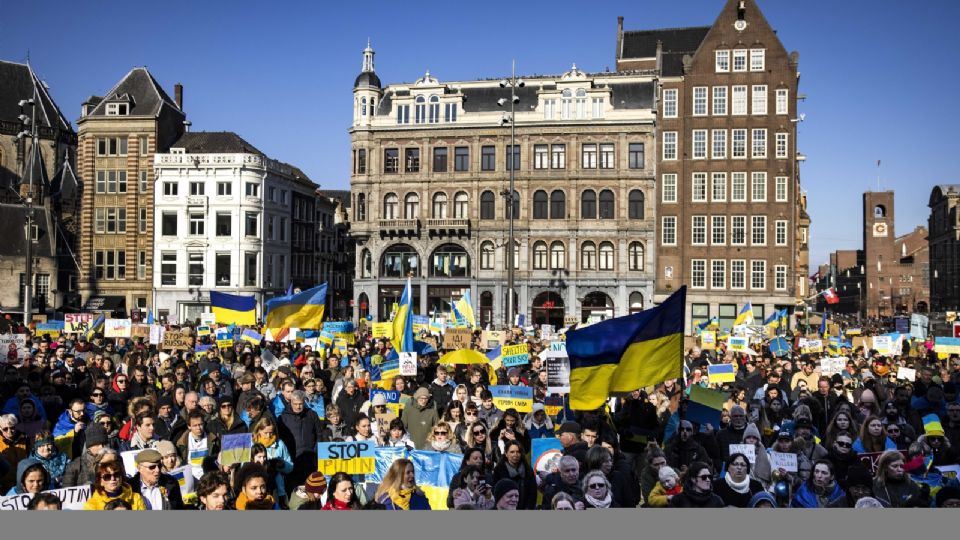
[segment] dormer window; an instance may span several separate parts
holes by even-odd
[[[107,103],[106,106],[106,115],[111,116],[125,116],[129,114],[129,104],[125,103]]]
[[[418,96],[415,100],[415,123],[418,124],[424,123],[426,118],[426,114],[425,100],[424,96]]]
[[[429,98],[429,123],[439,123],[440,112],[439,97],[434,95]]]

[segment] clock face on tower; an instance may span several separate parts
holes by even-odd
[[[887,237],[888,233],[887,225],[883,223],[875,223],[873,227],[873,237]]]
[[[747,22],[746,21],[742,19],[738,19],[734,24],[734,28],[739,32],[741,32],[745,30],[747,26]]]

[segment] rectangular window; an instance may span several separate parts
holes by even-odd
[[[707,216],[699,215],[692,216],[691,237],[691,241],[693,245],[706,245],[707,242],[706,229]]]
[[[396,148],[388,148],[384,150],[384,173],[388,173],[390,174],[399,172],[399,150]]]
[[[577,98],[576,101],[576,119],[586,119],[586,98]]]
[[[115,251],[111,250],[103,251],[95,251],[95,272],[97,279],[117,280],[121,280],[125,279],[125,251]]]
[[[711,318],[710,311],[710,304],[693,303],[691,306],[691,311],[690,328],[694,327],[698,324]]]
[[[767,85],[754,85],[752,88],[752,115],[767,115]]]
[[[547,169],[549,166],[549,146],[545,144],[534,145],[534,169]]]
[[[751,182],[752,186],[751,197],[752,202],[766,202],[767,198],[767,172],[753,172],[751,176]]]
[[[786,159],[788,156],[788,133],[778,132],[776,135],[776,139],[775,148],[776,158],[781,159]]]
[[[288,220],[286,217],[281,217],[279,221],[279,240],[282,242],[286,242],[287,238],[287,233],[286,235]]]
[[[149,189],[148,175],[148,171],[144,170],[138,171],[138,176],[139,184],[138,189],[139,193],[144,194],[148,193]]]
[[[738,85],[732,87],[731,92],[732,93],[731,100],[732,101],[731,108],[731,115],[747,115],[747,85]]]
[[[245,190],[246,196],[259,198],[260,194],[260,184],[253,182],[246,182],[245,186]]]
[[[553,120],[555,116],[556,112],[556,99],[545,99],[544,102],[544,120]]]
[[[698,289],[706,288],[706,260],[702,259],[691,259],[691,288]]]
[[[662,233],[662,237],[661,241],[662,245],[676,245],[676,216],[662,216],[662,225],[661,229]]]
[[[481,146],[481,171],[494,171],[495,169],[496,153],[495,146],[489,145]]]
[[[745,276],[746,268],[746,260],[730,260],[730,285],[731,289],[746,289],[746,274]]]
[[[276,220],[276,216],[267,216],[267,238],[271,240],[276,240],[276,230],[275,226]]]
[[[716,50],[715,53],[715,71],[719,73],[728,72],[730,71],[730,50]]]
[[[726,245],[726,216],[712,216],[711,241],[711,245]]]
[[[271,186],[267,188],[267,200],[271,202],[277,202],[276,191],[277,191],[275,187]]]
[[[405,173],[415,173],[419,172],[420,166],[420,148],[404,148],[405,162]]]
[[[777,202],[788,202],[788,177],[782,176],[778,176],[775,180],[775,198]]]
[[[146,279],[147,268],[146,259],[146,252],[147,251],[143,250],[138,251],[137,266],[137,279],[141,280]]]
[[[163,212],[161,216],[161,232],[162,236],[177,236],[177,231],[178,217],[176,212]]]
[[[454,170],[458,172],[470,171],[469,162],[469,147],[461,146],[459,147],[455,147],[455,157]]]
[[[228,212],[218,212],[216,215],[216,220],[215,227],[217,237],[231,236],[232,232],[232,215]]]
[[[586,169],[595,169],[597,166],[597,144],[582,144],[581,168]]]
[[[410,124],[410,105],[400,105],[397,109],[397,124]]]
[[[514,146],[507,145],[505,158],[506,162],[506,170],[519,170],[521,166],[521,154],[520,145],[512,145]]]
[[[711,289],[726,289],[726,260],[711,260]]]
[[[756,246],[766,246],[766,216],[752,216],[751,237],[751,245]]]
[[[665,131],[663,134],[663,160],[677,160],[677,132],[673,131]]]
[[[731,245],[746,245],[746,216],[731,216]]]
[[[565,169],[565,152],[566,144],[551,144],[551,168],[556,169]]]
[[[766,261],[762,260],[753,260],[751,263],[751,289],[756,290],[762,290],[766,288]]]
[[[714,116],[727,114],[727,87],[723,86],[713,87],[713,114]]]
[[[787,286],[787,265],[775,265],[775,290],[786,290]]]
[[[707,116],[708,87],[706,87],[693,87],[693,116]]]
[[[189,184],[189,191],[191,196],[203,196],[205,191],[204,186],[204,182],[200,181],[190,181]]]
[[[692,131],[692,159],[706,159],[707,155],[707,130],[698,129]]]
[[[724,129],[714,129],[712,132],[712,153],[711,155],[712,159],[726,159],[727,137],[727,131]]]
[[[217,196],[232,196],[232,186],[231,182],[217,182]]]
[[[203,286],[204,262],[204,253],[188,253],[188,285],[195,286]]]
[[[677,203],[677,174],[664,174],[662,177],[662,203]]]
[[[614,144],[608,143],[599,144],[600,150],[600,155],[599,168],[604,169],[613,169],[615,166],[615,155]]]
[[[747,202],[746,189],[746,173],[742,172],[735,172],[731,174],[731,202]]]
[[[707,202],[707,173],[693,173],[692,178],[692,202]]]
[[[592,98],[592,119],[602,119],[604,116],[604,98]]]
[[[257,253],[245,253],[245,267],[244,282],[246,286],[255,286],[257,278]]]
[[[737,49],[733,51],[733,72],[747,72],[747,57],[748,51],[745,49]]]
[[[752,129],[752,158],[767,158],[767,140],[766,138],[767,132],[766,128]]]
[[[677,107],[678,101],[678,89],[663,89],[663,116],[666,118],[676,118],[678,113]]]
[[[147,232],[148,219],[148,215],[147,208],[138,208],[138,233],[143,234]]]
[[[106,213],[107,209],[102,207],[94,208],[95,212],[95,217],[94,221],[95,225],[95,233],[102,234],[106,232]]]
[[[444,111],[444,122],[456,122],[458,112],[459,104],[455,103],[446,103]]]
[[[365,174],[367,166],[366,162],[367,160],[367,153],[366,149],[357,149],[357,174]]]
[[[788,221],[784,220],[777,220],[775,223],[775,245],[780,246],[787,246],[787,231]]]
[[[258,213],[254,212],[246,212],[245,215],[245,227],[244,225],[245,236],[252,236],[256,237],[259,236],[258,217]]]
[[[731,158],[736,159],[745,159],[747,156],[746,150],[747,140],[747,129],[732,129],[732,137]]]
[[[189,234],[195,236],[201,236],[205,234],[205,216],[201,213],[191,213],[189,216]]]
[[[781,115],[785,115],[789,113],[788,102],[789,89],[776,89],[776,114]]]
[[[760,71],[764,71],[765,67],[765,49],[750,49],[750,71],[753,72]]]
[[[448,148],[444,147],[435,147],[433,150],[433,172],[437,172],[441,173],[447,171]]]
[[[712,192],[711,200],[714,202],[726,202],[727,196],[726,173],[712,173]]]
[[[629,163],[628,165],[630,169],[643,169],[645,166],[645,143],[629,143],[628,150],[628,159]]]
[[[96,193],[106,193],[106,172],[101,170],[96,172],[96,187],[95,189]]]
[[[274,256],[271,254],[266,256],[265,270],[264,281],[264,286],[269,287],[273,287],[274,261]]]
[[[177,283],[176,277],[177,271],[177,252],[163,252],[161,255],[161,285],[176,285]]]
[[[231,253],[217,253],[215,256],[215,284],[218,286],[230,286],[231,262]]]

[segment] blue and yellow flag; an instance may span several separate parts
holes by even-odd
[[[400,300],[398,309],[393,321],[393,336],[392,341],[394,349],[399,352],[415,352],[412,322],[413,318],[413,299],[411,279],[408,277],[407,283]]]
[[[101,313],[94,321],[91,325],[86,334],[87,341],[91,341],[96,333],[101,332],[105,324],[105,314]]]
[[[823,314],[820,327],[819,329],[819,333],[824,339],[828,337],[828,329],[827,324],[829,313],[825,311]]]
[[[490,385],[496,385],[498,382],[497,370],[502,367],[502,349],[501,345],[497,345],[497,347],[487,352],[486,355],[489,361],[488,366],[488,376]]]
[[[452,478],[459,470],[463,458],[462,454],[456,454],[417,450],[410,453],[410,459],[414,465],[415,477],[417,485],[423,492],[429,501],[432,510],[447,510],[447,499]]]
[[[324,314],[327,289],[327,283],[320,285],[293,295],[273,298],[266,302],[266,327],[273,328],[321,329]]]
[[[471,300],[470,295],[470,291],[466,290],[461,299],[454,304],[457,311],[462,317],[467,325],[471,328],[476,328],[476,322]]]
[[[743,307],[734,322],[734,326],[741,325],[752,325],[754,322],[754,316],[751,303],[747,302]]]
[[[627,393],[668,380],[682,377],[683,339],[686,287],[684,286],[655,308],[630,315],[607,320],[582,329],[566,332],[566,347],[570,363],[570,408],[576,410],[593,410],[602,406],[611,392]]]
[[[221,324],[253,325],[256,324],[256,299],[252,297],[234,295],[212,291],[210,293],[211,310],[214,314],[216,323]]]
[[[780,324],[780,311],[775,311],[763,321],[763,325],[766,327],[778,328]]]
[[[789,314],[786,308],[779,312],[780,323],[780,327],[786,330],[788,326],[789,318]]]

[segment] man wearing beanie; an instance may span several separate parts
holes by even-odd
[[[312,508],[319,509],[322,505],[321,499],[327,488],[327,483],[326,479],[322,473],[318,471],[312,473],[307,477],[303,486],[299,486],[290,497],[289,506],[290,510],[294,510]]]
[[[71,487],[92,484],[95,478],[95,463],[97,458],[103,451],[107,443],[107,434],[103,427],[98,424],[94,423],[86,428],[86,436],[85,451],[80,455],[72,460],[65,470],[63,478],[63,487]]]
[[[519,486],[512,480],[505,478],[497,482],[494,488],[493,492],[495,503],[495,509],[500,510],[516,510],[519,500]]]
[[[847,470],[845,481],[842,485],[846,493],[846,497],[842,497],[833,502],[829,507],[834,508],[854,508],[857,502],[862,498],[874,496],[873,487],[873,479],[870,473],[864,465],[857,463],[850,466]]]

